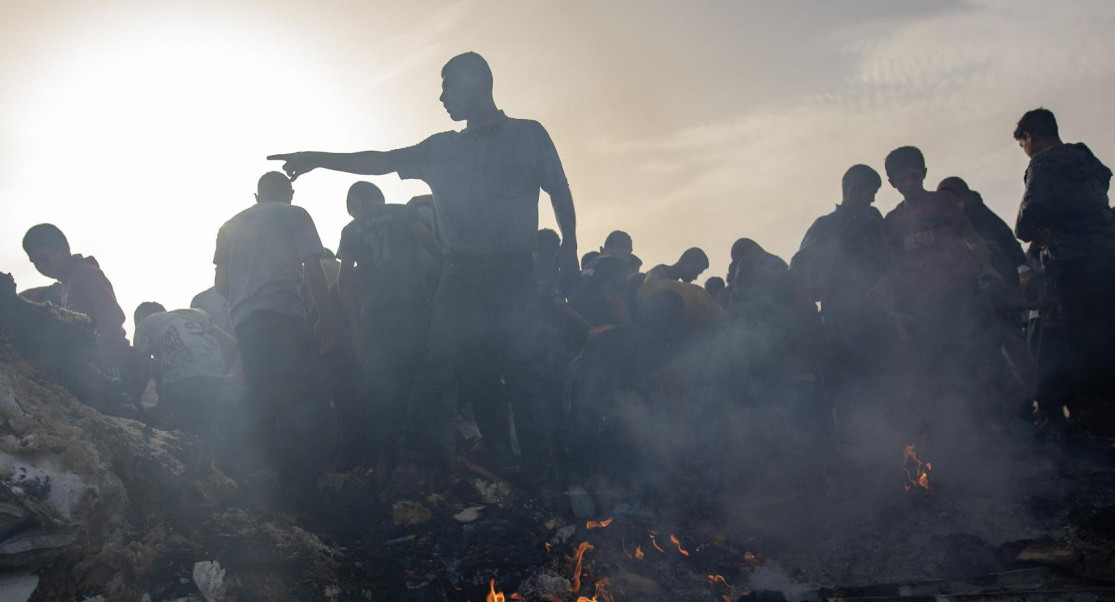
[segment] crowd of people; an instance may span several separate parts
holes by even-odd
[[[576,481],[608,462],[618,474],[639,471],[623,455],[636,415],[666,415],[679,430],[695,422],[696,399],[774,410],[770,431],[793,427],[821,439],[840,436],[857,404],[866,398],[958,399],[991,421],[1057,422],[1095,430],[1110,429],[1115,327],[1115,223],[1107,195],[1111,173],[1084,144],[1061,142],[1053,113],[1045,109],[1028,111],[1013,134],[1030,160],[1015,228],[1004,223],[960,177],[948,177],[929,190],[926,158],[915,146],[896,148],[882,161],[887,180],[904,199],[884,217],[873,205],[883,177],[869,165],[852,165],[842,179],[840,204],[814,222],[789,263],[745,237],[732,244],[728,273],[695,284],[711,265],[706,250],[690,247],[675,262],[644,269],[631,236],[619,229],[579,259],[573,200],[557,150],[539,122],[508,117],[494,104],[491,71],[481,56],[466,52],[443,66],[441,102],[463,130],[438,133],[407,149],[353,153],[302,152],[272,156],[285,170],[261,176],[255,204],[228,219],[216,235],[214,285],[181,310],[146,301],[135,310],[134,347],[125,339],[123,312],[95,259],[72,253],[63,232],[50,223],[33,226],[22,241],[31,263],[57,286],[24,292],[29,300],[53,302],[94,319],[98,363],[139,395],[151,378],[157,383],[158,403],[141,415],[158,426],[227,436],[238,455],[256,457],[293,484],[330,470],[364,469],[384,488],[401,471],[417,472],[433,488],[443,485],[462,456],[522,483]],[[424,180],[433,194],[391,204],[372,181],[354,182],[345,201],[353,221],[342,230],[336,256],[326,249],[310,215],[294,203],[293,180],[315,169]],[[537,228],[540,190],[549,196],[560,232]],[[469,436],[461,423],[475,423],[480,437]]]

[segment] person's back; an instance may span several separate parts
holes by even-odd
[[[160,365],[162,385],[171,384],[199,377],[220,379],[225,375],[226,365],[221,346],[213,332],[214,324],[208,313],[198,309],[178,309],[149,314],[136,328],[135,347],[139,350],[153,355]]]
[[[199,309],[206,312],[212,320],[214,325],[226,333],[231,334],[233,330],[230,318],[229,303],[226,299],[217,292],[215,287],[210,287],[204,291],[200,292],[191,299],[190,308],[195,309]]]
[[[796,273],[807,272],[808,288],[815,301],[820,301],[826,313],[856,305],[861,302],[886,271],[888,254],[883,215],[874,207],[852,207],[838,206],[835,211],[817,219],[807,232],[798,251],[791,260],[791,269]]]
[[[419,213],[406,205],[386,204],[368,209],[367,213],[354,220],[343,229],[340,256],[355,261],[354,276],[358,294],[365,304],[379,308],[422,303],[428,295],[426,267],[412,233],[413,224],[420,221]]]
[[[920,199],[902,202],[886,216],[885,223],[896,257],[903,269],[910,289],[916,298],[923,299],[957,285],[974,282],[981,270],[961,235],[961,222],[966,219],[961,204],[949,194],[927,191]]]
[[[1086,259],[1092,254],[1115,254],[1115,225],[1112,221],[1108,193],[1112,172],[1082,143],[1061,144],[1037,154],[1032,158],[1025,175],[1027,189],[1019,210],[1016,226],[1016,234],[1024,240],[1033,240],[1041,230],[1049,230],[1048,242],[1043,250],[1043,255],[1055,261],[1069,262]]]
[[[310,217],[303,208],[281,202],[260,202],[239,213],[223,225],[218,236],[217,254],[227,262],[228,276],[228,296],[231,322],[235,328],[254,312],[265,310],[285,315],[300,317],[305,315],[300,290],[302,280],[301,269],[304,257],[322,252],[322,248]]]

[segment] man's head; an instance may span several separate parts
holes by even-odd
[[[364,214],[371,209],[385,204],[385,199],[383,193],[375,184],[364,181],[358,181],[350,186],[347,194],[346,203],[348,213],[352,218],[357,218]]]
[[[1025,113],[1019,121],[1013,135],[1026,155],[1032,158],[1035,154],[1053,146],[1061,144],[1057,123],[1054,114],[1046,108],[1038,108]]]
[[[633,242],[631,237],[627,232],[617,230],[612,232],[607,236],[601,249],[602,254],[605,255],[623,258],[629,257],[633,251]]]
[[[962,178],[953,176],[943,179],[938,185],[937,190],[943,192],[948,192],[962,199],[971,192],[970,188]]]
[[[857,164],[848,169],[843,177],[842,182],[843,203],[855,207],[868,207],[874,202],[876,194],[880,188],[882,183],[880,175],[873,169],[867,165]]]
[[[293,190],[292,185],[287,176],[280,172],[272,171],[265,174],[258,180],[256,198],[257,202],[273,202],[290,203],[293,198]]]
[[[535,248],[532,254],[535,265],[552,262],[560,249],[560,238],[556,231],[549,229],[540,229],[536,238]]]
[[[467,52],[451,58],[442,68],[442,92],[440,100],[452,119],[456,121],[468,120],[492,106],[493,77],[489,65],[482,56],[474,52]]]
[[[584,270],[588,268],[595,260],[602,255],[597,251],[589,251],[582,255],[580,262],[581,269]]]
[[[723,291],[726,286],[726,284],[723,278],[716,276],[714,276],[707,279],[704,284],[704,288],[714,299]]]
[[[58,280],[64,276],[72,255],[70,249],[68,241],[63,233],[54,224],[38,224],[28,230],[22,240],[23,248],[27,254],[29,259],[40,273],[46,277]]]
[[[134,324],[138,327],[146,318],[155,313],[166,312],[166,310],[164,306],[156,302],[142,302],[136,309],[134,313]]]
[[[895,149],[886,156],[885,167],[889,183],[905,197],[924,191],[924,182],[927,172],[924,156],[918,148],[911,146],[906,146]]]
[[[686,250],[681,256],[675,266],[676,270],[676,274],[681,281],[688,283],[692,282],[709,267],[709,259],[702,249],[694,247]]]

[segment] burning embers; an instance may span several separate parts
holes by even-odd
[[[919,488],[929,492],[930,489],[929,477],[928,475],[932,468],[931,462],[923,462],[917,457],[914,444],[910,444],[905,447],[903,456],[902,465],[907,482],[905,485],[905,491],[914,491]]]
[[[602,521],[593,521],[591,520],[586,522],[586,529],[590,530],[607,527],[613,522],[614,518],[609,518]]]
[[[493,578],[490,582],[490,591],[486,598],[486,602],[506,602],[506,598],[504,592],[496,592],[494,584],[495,580]]]

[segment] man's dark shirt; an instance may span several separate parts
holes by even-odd
[[[967,194],[963,200],[964,211],[973,228],[980,237],[987,249],[992,265],[1010,286],[1018,286],[1018,267],[1026,263],[1025,253],[1012,231],[1009,225],[984,204],[982,197],[973,191]]]
[[[840,205],[834,212],[818,218],[805,234],[799,250],[791,260],[791,268],[799,277],[812,299],[821,301],[823,310],[828,313],[857,305],[886,271],[889,251],[882,214],[875,207],[851,208]]]
[[[1019,209],[1014,232],[1023,241],[1033,241],[1041,230],[1048,230],[1050,234],[1048,244],[1042,251],[1043,262],[1077,262],[1094,256],[1115,254],[1115,226],[1109,206],[1108,191],[1112,172],[1082,143],[1060,145],[1039,153],[1032,158],[1025,174],[1026,189]]]
[[[424,301],[428,280],[425,276],[419,248],[414,239],[413,225],[421,219],[415,209],[403,205],[389,204],[372,210],[366,215],[349,223],[343,230],[338,250],[339,258],[355,261],[355,281],[362,303],[376,307],[384,307],[415,304]]]

